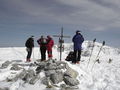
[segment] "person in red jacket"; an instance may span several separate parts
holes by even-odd
[[[52,36],[47,36],[47,49],[48,55],[48,59],[52,59],[53,55],[52,54],[52,48],[54,44],[54,40],[50,37]]]

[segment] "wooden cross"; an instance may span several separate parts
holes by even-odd
[[[53,37],[59,37],[59,45],[61,45],[57,48],[60,48],[60,62],[62,57],[62,50],[63,52],[62,48],[63,50],[63,45],[64,41],[63,38],[70,38],[70,36],[64,36],[63,33],[63,26],[61,29],[61,35],[53,35]]]

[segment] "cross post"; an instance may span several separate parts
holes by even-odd
[[[70,38],[70,36],[64,36],[63,33],[63,26],[61,29],[61,35],[53,35],[53,37],[59,37],[59,45],[61,45],[57,48],[60,48],[60,62],[62,58],[62,53],[63,45],[64,41],[63,38]]]

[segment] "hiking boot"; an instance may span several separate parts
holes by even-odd
[[[31,62],[31,60],[30,59],[26,59],[26,62]]]
[[[52,57],[49,57],[48,60],[52,60]]]
[[[76,62],[72,62],[72,64],[76,64]]]
[[[45,61],[45,59],[40,60],[43,61]]]
[[[75,62],[78,64],[80,64],[80,61]]]

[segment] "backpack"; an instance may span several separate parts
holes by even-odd
[[[72,51],[71,50],[65,60],[68,61],[73,61],[74,59],[74,52]]]
[[[28,48],[30,48],[34,47],[34,42],[33,38],[31,38],[27,39],[27,41],[25,42],[25,46]]]
[[[29,47],[29,41],[28,39],[25,43],[25,46],[28,47]]]

